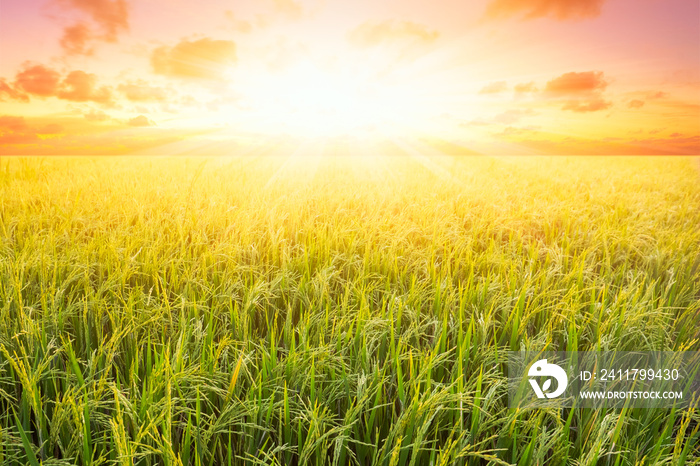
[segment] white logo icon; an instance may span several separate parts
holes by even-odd
[[[536,380],[531,378],[529,381],[535,393],[538,398],[555,398],[563,394],[567,386],[568,382],[566,372],[559,366],[555,364],[551,364],[547,363],[547,359],[542,359],[535,362],[530,368],[527,375],[531,377],[543,376],[548,377],[541,388]],[[555,391],[551,392],[547,392],[551,385],[552,378],[556,379],[557,383],[557,387]]]

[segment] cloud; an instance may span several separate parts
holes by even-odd
[[[39,128],[33,128],[27,123],[24,117],[18,116],[12,116],[6,115],[0,117],[0,145],[11,144],[27,144],[35,142],[39,140],[39,135],[46,136],[51,136],[61,134],[64,130],[62,125],[55,123],[46,124]]]
[[[468,121],[462,122],[458,125],[463,128],[469,128],[475,126],[488,126],[492,124],[492,122],[488,121],[483,118],[477,118],[470,121]]]
[[[0,102],[8,100],[14,100],[24,102],[29,102],[29,97],[25,94],[15,88],[7,83],[5,79],[0,78]]]
[[[153,126],[156,124],[143,115],[139,115],[139,116],[129,119],[127,122],[128,125],[136,127],[144,127]]]
[[[181,78],[208,79],[222,79],[225,69],[236,62],[236,46],[233,41],[221,40],[214,40],[210,38],[204,38],[193,41],[183,40],[172,47],[162,46],[154,50],[151,57],[151,63],[155,73],[170,76]]]
[[[303,9],[301,4],[293,0],[274,0],[275,11],[291,19],[297,20],[302,17]]]
[[[509,126],[519,122],[525,117],[537,115],[537,112],[530,108],[515,108],[503,112],[491,117],[479,117],[469,121],[462,122],[458,125],[464,128],[494,126],[492,125],[503,126]]]
[[[37,130],[37,134],[48,135],[54,135],[62,133],[64,129],[62,125],[55,123],[50,123]]]
[[[0,116],[0,129],[7,130],[14,132],[23,132],[28,130],[29,128],[24,118],[20,116],[9,116]]]
[[[112,102],[112,93],[109,87],[103,86],[99,88],[96,85],[97,78],[94,74],[90,74],[83,71],[77,70],[69,73],[63,81],[60,89],[57,94],[57,98],[77,102],[83,102],[92,101],[98,103],[107,104]]]
[[[148,83],[142,80],[138,80],[122,84],[120,84],[117,89],[125,95],[128,100],[136,102],[159,101],[166,100],[168,96],[164,88],[149,85]]]
[[[237,18],[235,14],[230,10],[226,10],[225,15],[226,19],[230,21],[232,25],[232,29],[235,31],[245,33],[250,33],[252,30],[252,26],[250,22],[245,20],[241,20]]]
[[[622,137],[587,138],[572,136],[563,136],[554,132],[543,131],[536,127],[516,128],[508,127],[499,133],[491,133],[495,137],[531,149],[541,154],[574,155],[647,155],[696,154],[700,152],[700,135],[686,135],[675,133],[665,137],[626,138]],[[639,133],[644,131],[635,131]]]
[[[600,15],[602,6],[606,0],[492,0],[488,6],[486,12],[486,17],[491,19],[514,16],[518,15],[525,19],[532,19],[546,17],[550,17],[560,20],[572,20],[596,17]]]
[[[25,64],[25,68],[16,75],[15,84],[15,88],[25,92],[29,94],[44,97],[48,97],[56,94],[60,80],[60,73],[42,65],[33,65]]]
[[[88,15],[91,19],[103,32],[102,39],[106,41],[112,42],[116,41],[118,34],[129,29],[129,6],[126,0],[58,0],[58,3],[66,8],[78,10]]]
[[[539,131],[533,127],[518,127],[508,126],[500,132],[492,133],[495,137],[500,138],[507,138],[509,137],[536,133]]]
[[[347,33],[347,38],[352,45],[361,48],[367,48],[383,44],[384,43],[409,40],[414,42],[425,43],[433,43],[439,36],[439,32],[429,29],[426,25],[408,21],[387,20],[385,21],[367,21],[359,26]]]
[[[479,94],[494,94],[504,92],[508,89],[507,83],[504,81],[500,81],[498,82],[494,82],[487,85],[482,88],[479,92]]]
[[[170,130],[166,129],[139,128],[128,125],[128,120],[111,119],[107,122],[97,124],[84,118],[78,112],[72,115],[49,117],[27,117],[4,115],[0,114],[0,155],[111,155],[141,153],[163,153],[159,148],[167,144],[174,143],[201,134],[199,130],[190,130],[179,128]],[[11,126],[14,130],[3,126]]]
[[[664,80],[664,84],[672,84],[678,86],[688,86],[696,89],[700,87],[700,70],[696,67],[690,67],[692,68],[677,69],[669,73]]]
[[[25,62],[23,69],[16,74],[14,86],[8,85],[4,80],[0,80],[0,93],[14,100],[29,102],[29,95],[44,98],[52,97],[75,102],[86,102],[90,101],[102,104],[113,104],[111,88],[105,86],[97,87],[97,76],[78,70],[70,71],[63,79],[59,72],[40,64],[34,65]]]
[[[522,83],[515,85],[514,89],[516,93],[530,93],[537,92],[537,87],[536,87],[534,82],[531,82],[527,83]]]
[[[84,118],[89,121],[96,122],[101,122],[110,119],[109,115],[102,111],[94,110],[92,110],[88,113],[84,114]]]
[[[4,151],[9,145],[14,144],[30,144],[38,141],[39,137],[33,133],[9,133],[0,135],[0,154],[6,154],[15,153],[15,151]]]
[[[60,44],[67,54],[72,55],[92,55],[94,50],[88,47],[88,44],[93,37],[89,27],[84,23],[80,22],[72,26],[65,28],[63,36],[60,41]]]
[[[607,87],[608,83],[604,80],[602,72],[590,71],[588,72],[574,72],[566,73],[548,82],[545,87],[545,92],[557,95],[576,95],[586,93],[592,93],[602,91]]]
[[[582,113],[593,112],[597,111],[604,110],[612,106],[612,103],[604,100],[600,98],[592,98],[592,99],[583,101],[579,100],[571,100],[566,102],[562,108],[562,110],[569,110],[575,112]]]
[[[531,116],[537,113],[531,109],[513,109],[502,113],[493,118],[495,122],[508,125],[516,123],[526,116]]]
[[[309,50],[308,45],[301,42],[295,42],[284,36],[282,36],[274,43],[266,47],[261,55],[265,57],[268,69],[272,72],[279,72],[287,69],[298,63],[309,54]]]
[[[129,29],[129,5],[126,0],[55,0],[56,4],[66,10],[80,12],[89,19],[90,25],[85,21],[81,20],[72,25],[65,28],[60,43],[66,54],[71,55],[92,55],[94,50],[90,45],[94,41],[116,42],[119,34]]]
[[[636,99],[631,101],[630,101],[627,106],[630,108],[634,109],[638,109],[644,106],[645,104],[645,102],[641,100]]]
[[[544,91],[547,96],[553,97],[561,99],[565,99],[562,109],[580,113],[594,112],[606,109],[612,106],[612,103],[604,100],[602,94],[609,84],[604,78],[604,73],[596,71],[590,71],[586,72],[569,72],[547,82]]]
[[[534,150],[542,154],[573,155],[691,155],[700,153],[700,135],[686,136],[673,134],[668,137],[637,139],[605,138],[590,139],[573,137],[559,138],[554,134],[542,132],[539,133],[523,134],[512,133],[496,135],[504,139]]]
[[[660,99],[664,99],[669,97],[669,94],[665,92],[661,91],[655,91],[657,92],[652,91],[647,94],[646,98],[650,100]]]

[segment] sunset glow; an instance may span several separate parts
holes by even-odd
[[[700,145],[700,5],[688,0],[589,0],[572,3],[564,0],[480,0],[475,2],[283,0],[194,2],[154,0],[33,0],[18,2],[2,0],[0,22],[0,153],[28,155],[161,153],[163,147],[179,147],[181,152],[215,146],[214,155],[232,153],[243,145],[268,143],[281,137],[299,144],[310,138],[382,141],[400,139],[412,145],[419,139],[435,147],[445,143],[470,153],[499,154],[698,154]]]
[[[700,0],[0,0],[0,414],[0,465],[153,466],[387,466],[700,465]]]

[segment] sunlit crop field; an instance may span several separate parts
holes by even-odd
[[[226,157],[5,158],[0,165],[0,464],[158,465],[301,464],[412,465],[676,465],[700,463],[700,415],[697,410],[623,409],[508,409],[503,353],[510,350],[700,350],[700,167],[696,158],[578,157],[461,157],[405,151],[403,156],[311,151],[289,156],[254,154]]]

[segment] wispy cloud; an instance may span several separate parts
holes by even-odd
[[[162,46],[154,50],[151,56],[151,63],[155,73],[163,75],[181,78],[208,79],[221,79],[226,69],[236,62],[236,44],[229,40],[215,40],[208,37],[196,40],[183,40],[173,46]]]
[[[430,43],[436,40],[440,35],[438,31],[431,29],[426,25],[409,21],[385,20],[387,21],[367,21],[349,32],[347,36],[351,44],[361,48],[366,48],[376,46],[388,42],[405,41],[405,40],[417,42]]]
[[[519,16],[525,19],[532,19],[546,17],[550,17],[560,20],[571,20],[596,17],[601,14],[601,10],[605,0],[494,0],[487,6],[486,16],[489,18],[495,18],[515,16]]]
[[[490,83],[483,87],[479,92],[479,94],[495,94],[504,92],[508,90],[508,84],[504,81]]]

